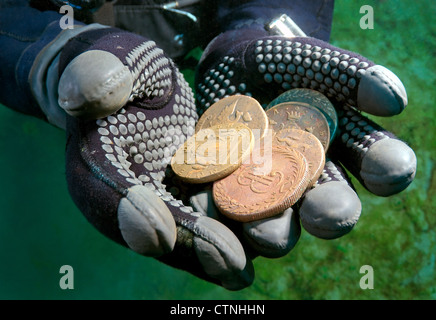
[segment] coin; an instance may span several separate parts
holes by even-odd
[[[299,129],[291,128],[283,129],[275,133],[272,143],[293,148],[301,152],[306,159],[308,164],[309,176],[309,186],[313,186],[321,175],[325,165],[325,152],[322,144],[313,134]]]
[[[218,124],[225,123],[242,123],[248,126],[253,132],[256,138],[259,139],[264,136],[268,127],[268,120],[264,110],[258,101],[251,97],[243,95],[234,95],[222,99],[216,102],[205,111],[196,124],[196,131]]]
[[[271,128],[276,132],[286,128],[297,128],[314,134],[321,142],[326,152],[330,141],[330,136],[328,122],[322,113],[317,109],[310,106],[309,104],[301,102],[285,102],[274,106],[266,111]]]
[[[242,164],[238,169],[228,176],[223,179],[214,182],[213,187],[213,196],[215,203],[220,211],[226,216],[237,221],[247,222],[270,217],[282,212],[296,203],[308,186],[308,170],[307,162],[304,156],[297,150],[282,146],[271,146],[271,155],[264,163],[256,163],[256,160],[251,157],[251,162]],[[265,151],[260,148],[260,153]]]
[[[172,159],[171,164],[174,173],[184,180],[191,183],[204,183],[214,181],[224,177],[231,173],[239,167],[244,159],[248,158],[254,146],[254,136],[251,130],[245,125],[241,123],[225,123],[201,130],[197,132],[191,137],[177,150]]]
[[[308,103],[308,104],[317,108],[322,112],[326,119],[329,125],[330,133],[330,143],[334,138],[336,136],[338,124],[338,116],[336,110],[333,105],[327,97],[321,93],[317,91],[312,89],[302,88],[296,88],[285,92],[272,101],[271,100],[270,104],[265,108],[268,109],[274,106],[283,102],[294,101]]]

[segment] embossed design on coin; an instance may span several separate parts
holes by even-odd
[[[319,140],[313,134],[299,129],[291,128],[287,129],[283,129],[275,133],[273,140],[273,145],[281,145],[293,148],[301,152],[305,157],[308,163],[309,177],[309,186],[313,186],[321,175],[325,165],[325,153],[324,148]]]
[[[336,135],[338,124],[338,116],[336,111],[333,105],[326,96],[316,90],[304,88],[297,88],[285,92],[270,102],[266,109],[268,109],[278,104],[285,102],[303,102],[315,107],[322,112],[326,119],[329,125],[330,133],[330,143]]]
[[[308,166],[305,157],[297,150],[282,146],[272,146],[271,156],[268,160],[271,165],[257,164],[253,161],[241,165],[238,169],[228,176],[223,179],[214,182],[213,187],[213,195],[215,203],[222,213],[232,219],[244,222],[252,221],[273,216],[282,212],[296,203],[308,186]]]
[[[265,133],[268,127],[268,120],[265,112],[257,100],[248,96],[240,95],[233,95],[219,100],[206,110],[200,118],[196,126],[196,131],[218,124],[227,123],[242,123],[248,126],[253,131],[257,130],[260,132],[255,136],[261,138],[265,135]]]
[[[240,185],[245,186],[249,186],[251,191],[255,193],[264,193],[269,192],[270,187],[274,184],[281,184],[284,178],[283,173],[279,171],[275,171],[266,175],[261,176],[253,173],[248,170],[244,170],[237,176],[237,181]]]
[[[172,159],[171,164],[173,171],[184,180],[191,183],[204,183],[214,181],[224,177],[231,173],[239,167],[244,160],[248,158],[254,146],[254,137],[252,131],[245,125],[241,123],[226,123],[217,125],[199,131],[191,137],[177,150]]]
[[[322,112],[306,103],[300,102],[285,102],[277,105],[266,111],[269,121],[270,127],[276,132],[288,128],[295,128],[312,133],[319,139],[323,146],[325,151],[327,151],[330,140],[330,135],[328,123]]]

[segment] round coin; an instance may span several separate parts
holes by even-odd
[[[272,146],[270,152],[271,156],[261,163],[251,157],[251,162],[242,164],[236,171],[223,179],[214,182],[213,187],[213,196],[215,203],[220,211],[225,215],[231,219],[243,222],[247,222],[270,217],[279,214],[296,203],[308,186],[308,169],[307,162],[304,156],[297,150],[282,146]],[[260,150],[260,152],[265,152],[265,150]]]
[[[309,186],[313,186],[316,182],[322,173],[325,165],[325,151],[320,141],[311,133],[299,129],[291,128],[283,129],[275,133],[272,141],[273,145],[281,145],[295,149],[302,153],[306,159],[308,164],[309,178]]]
[[[297,128],[312,133],[319,139],[323,146],[325,151],[327,151],[329,145],[330,139],[329,125],[324,115],[318,109],[313,107],[306,103],[300,102],[285,102],[274,106],[266,111],[269,121],[270,127],[276,132],[286,128]]]
[[[184,143],[175,153],[171,161],[171,165],[174,173],[184,180],[191,183],[204,183],[214,181],[222,178],[228,175],[238,168],[244,160],[248,158],[254,146],[254,137],[251,129],[241,123],[224,123],[226,124],[215,125],[197,132]]]
[[[216,102],[205,111],[196,124],[196,131],[218,124],[231,123],[242,123],[248,126],[253,132],[256,139],[262,138],[265,134],[268,127],[268,120],[264,110],[258,101],[251,97],[243,95],[236,95],[232,96],[226,97]]]
[[[271,100],[270,104],[265,108],[268,109],[274,106],[283,102],[294,101],[308,103],[308,104],[317,108],[321,111],[326,118],[329,125],[330,133],[330,143],[334,138],[336,136],[338,124],[338,116],[336,110],[333,105],[327,97],[321,93],[317,91],[312,89],[302,88],[296,88],[285,92],[272,101]]]

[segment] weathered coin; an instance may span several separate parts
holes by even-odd
[[[225,123],[206,128],[197,132],[184,143],[175,153],[171,161],[171,165],[174,173],[184,180],[191,183],[204,183],[214,181],[224,177],[231,173],[239,167],[243,161],[249,157],[254,145],[254,136],[250,128],[241,123]]]
[[[229,123],[242,123],[248,126],[253,132],[256,139],[262,138],[265,134],[268,127],[268,120],[264,110],[258,101],[251,97],[243,95],[234,95],[222,99],[216,102],[205,111],[196,124],[196,131],[218,124]]]
[[[260,163],[251,157],[250,163],[244,163],[238,169],[228,176],[223,179],[214,182],[213,187],[213,196],[215,203],[220,211],[229,218],[239,221],[246,222],[270,217],[282,212],[296,203],[308,186],[308,169],[307,162],[304,156],[297,150],[282,146],[272,146],[270,151],[272,155],[265,161]],[[265,150],[260,149],[260,152],[265,152]],[[252,154],[256,154],[255,149]]]
[[[266,111],[269,121],[270,127],[276,132],[286,128],[297,128],[314,134],[321,142],[326,152],[330,141],[330,135],[328,123],[323,114],[317,109],[310,106],[309,104],[301,102],[285,102],[274,106]]]
[[[285,92],[270,102],[270,104],[265,108],[268,109],[276,105],[284,102],[293,101],[308,103],[308,104],[317,108],[324,114],[329,125],[330,133],[330,143],[336,135],[338,124],[338,116],[336,110],[333,105],[327,97],[321,93],[317,91],[312,89],[302,88],[297,88]]]
[[[301,152],[306,159],[308,164],[309,176],[309,186],[314,185],[322,173],[325,165],[325,152],[322,144],[313,134],[299,129],[291,128],[283,129],[275,133],[272,141],[273,145],[281,145],[293,148]]]

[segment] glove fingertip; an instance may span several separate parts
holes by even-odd
[[[118,209],[118,213],[119,227],[125,241],[131,249],[143,255],[157,257],[172,251],[176,241],[176,225],[171,213],[162,200],[150,190],[143,186],[135,186],[130,188],[126,197],[121,200]]]
[[[392,116],[401,113],[405,108],[407,104],[407,94],[404,86],[400,79],[390,70],[380,65],[374,65],[366,70],[362,76],[359,83],[357,99],[358,109],[377,116]]]
[[[237,237],[226,226],[212,218],[201,216],[196,221],[196,233],[193,242],[196,254],[205,272],[211,277],[218,280],[222,286],[230,290],[240,290],[250,285],[254,279],[254,270],[252,266],[251,260],[247,257],[241,244]]]
[[[58,102],[61,108],[65,110],[70,115],[84,119],[98,119],[109,115],[117,111],[127,102],[132,91],[133,83],[133,78],[128,68],[113,54],[102,50],[91,50],[83,53],[72,60],[67,66],[63,72],[58,85]]]
[[[368,151],[362,161],[360,175],[366,188],[373,193],[380,196],[389,196],[400,192],[407,188],[414,179],[416,174],[417,160],[414,151],[406,144],[402,141],[397,139],[382,139],[374,144]]]
[[[255,249],[257,253],[265,257],[272,258],[276,258],[281,257],[287,254],[294,248],[300,237],[301,229],[298,216],[291,207],[279,215],[270,218],[249,222],[243,224],[244,236],[250,245]]]
[[[299,211],[302,224],[305,230],[316,237],[324,239],[333,239],[338,238],[350,232],[358,221],[361,213],[361,202],[354,190],[345,183],[338,181],[333,181],[318,186],[306,193]]]

